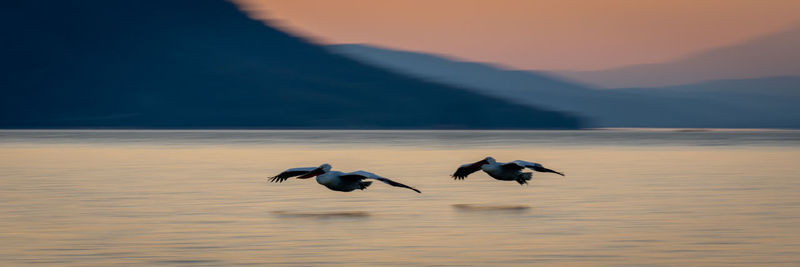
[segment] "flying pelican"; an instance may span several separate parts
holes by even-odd
[[[527,184],[527,181],[531,180],[532,176],[532,172],[521,172],[522,169],[528,168],[540,172],[549,172],[558,174],[564,176],[562,173],[543,167],[541,164],[518,160],[508,163],[496,162],[494,158],[490,157],[487,157],[480,161],[473,163],[461,165],[452,176],[454,179],[463,180],[469,175],[479,170],[482,170],[492,177],[498,180],[509,181],[517,181],[520,185]]]
[[[316,180],[319,184],[323,185],[332,190],[336,191],[349,192],[358,189],[363,190],[370,186],[373,181],[362,181],[366,179],[374,179],[396,187],[400,187],[407,188],[420,193],[420,191],[411,187],[391,180],[373,173],[359,170],[354,172],[345,173],[337,171],[331,171],[332,166],[326,163],[316,167],[311,167],[291,168],[275,176],[269,178],[270,182],[282,182],[297,175],[297,179],[307,179],[316,176]]]

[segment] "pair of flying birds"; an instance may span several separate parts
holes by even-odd
[[[347,173],[331,170],[332,166],[326,163],[318,167],[305,167],[289,169],[275,176],[268,178],[272,182],[282,182],[292,177],[296,177],[299,179],[307,179],[315,176],[318,183],[325,186],[330,189],[336,191],[349,192],[357,189],[364,190],[373,182],[364,180],[370,179],[377,180],[393,186],[407,188],[420,193],[417,189],[375,174],[361,170]],[[526,168],[540,172],[550,172],[565,176],[561,173],[544,167],[541,164],[518,160],[507,163],[497,162],[491,156],[477,162],[461,165],[452,176],[454,179],[462,180],[471,174],[479,170],[482,170],[495,179],[505,181],[516,181],[521,185],[526,184],[532,177],[532,172],[521,172]]]

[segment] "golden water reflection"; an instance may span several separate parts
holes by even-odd
[[[469,149],[420,146],[356,145],[343,146],[266,144],[246,146],[188,145],[167,148],[157,145],[69,144],[17,144],[0,148],[0,252],[4,264],[99,265],[123,264],[168,265],[182,264],[199,265],[270,264],[291,265],[491,265],[570,264],[613,265],[624,264],[709,265],[800,264],[800,181],[796,164],[800,151],[797,147],[651,147],[535,146]],[[369,170],[423,190],[423,195],[377,183],[367,190],[347,193],[330,191],[310,179],[268,184],[266,178],[289,167],[315,166],[328,162],[337,170]],[[479,172],[460,182],[448,177],[458,165],[490,155],[501,161],[520,159],[535,161],[565,173],[566,177],[537,173],[529,186],[493,180]]]

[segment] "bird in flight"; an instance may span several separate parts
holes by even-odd
[[[311,167],[291,168],[275,176],[269,178],[269,182],[282,182],[292,177],[299,179],[307,179],[312,177],[316,177],[316,181],[320,184],[332,190],[336,191],[349,192],[358,189],[363,190],[370,186],[373,181],[364,181],[369,179],[381,181],[392,186],[406,188],[421,194],[419,190],[401,183],[396,182],[376,174],[360,170],[358,171],[346,173],[338,171],[331,171],[332,166],[326,163],[316,167]]]
[[[562,173],[543,167],[541,164],[519,160],[516,160],[508,163],[496,162],[494,158],[490,157],[486,157],[486,158],[478,162],[461,165],[452,176],[454,179],[461,180],[465,179],[467,176],[479,170],[482,170],[490,176],[498,180],[509,181],[516,181],[521,185],[526,184],[532,177],[532,172],[521,172],[526,168],[539,172],[548,172],[557,174],[564,176]]]

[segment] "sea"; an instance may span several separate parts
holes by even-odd
[[[208,130],[0,130],[0,266],[235,266],[239,265],[310,266],[707,266],[800,265],[800,131],[760,129],[614,129],[566,131],[444,131]],[[269,183],[268,178],[292,167],[315,167],[325,162],[342,172],[365,170],[417,188],[422,194],[376,181],[364,191],[334,192],[310,179],[289,179],[282,183]],[[536,162],[565,174],[535,173],[529,185],[495,180],[479,171],[460,181],[450,177],[460,165],[479,161],[489,155],[501,162],[520,160]]]

